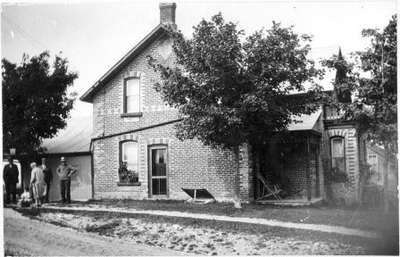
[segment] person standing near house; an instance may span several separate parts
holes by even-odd
[[[44,199],[47,204],[49,202],[49,198],[50,186],[52,181],[53,175],[52,177],[52,172],[50,168],[46,166],[46,158],[43,158],[41,159],[42,163],[42,167],[41,167],[43,171],[44,175],[44,180],[46,184],[46,190],[45,199]]]
[[[8,164],[4,167],[3,172],[3,177],[5,185],[6,193],[6,204],[10,203],[10,194],[12,197],[12,202],[16,204],[16,186],[18,182],[19,176],[19,172],[17,167],[13,162],[13,158],[9,156],[8,160]]]
[[[45,183],[43,170],[39,167],[37,165],[35,162],[32,162],[31,165],[32,170],[31,175],[31,182],[30,180],[33,190],[34,197],[35,199],[35,203],[36,207],[40,207],[43,201],[43,199],[46,193],[46,183]]]
[[[69,203],[71,202],[70,191],[71,177],[77,170],[75,169],[70,165],[66,163],[65,157],[61,157],[61,163],[58,167],[56,171],[56,172],[60,179],[60,185],[62,202],[65,203]]]

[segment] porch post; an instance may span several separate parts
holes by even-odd
[[[253,179],[252,160],[251,151],[251,147],[248,143],[243,143],[239,148],[239,163],[238,167],[239,179],[239,197],[242,202],[249,202],[254,200],[254,195],[253,188],[254,190]]]
[[[321,194],[320,189],[320,176],[319,171],[320,163],[319,165],[320,148],[319,144],[316,144],[316,156],[315,163],[316,181],[316,196],[319,197],[320,197]]]
[[[311,186],[310,168],[310,143],[309,136],[307,136],[306,139],[306,174],[307,192],[307,200],[310,201],[311,201],[311,193],[312,195]]]

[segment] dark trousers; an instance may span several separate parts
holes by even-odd
[[[6,186],[6,202],[7,204],[10,203],[10,194],[12,197],[13,203],[16,203],[16,184],[14,183],[6,183],[5,188]]]
[[[61,180],[60,183],[61,193],[62,201],[70,203],[71,201],[70,192],[70,188],[71,180],[67,179],[69,180]]]
[[[50,187],[50,183],[46,183],[46,193],[44,199],[47,204],[49,201],[49,197]]]

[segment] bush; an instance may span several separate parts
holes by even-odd
[[[348,176],[345,172],[342,171],[337,168],[330,168],[332,169],[328,169],[325,173],[325,177],[327,184],[336,183],[345,183],[349,181]]]

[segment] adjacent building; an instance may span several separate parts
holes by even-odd
[[[49,194],[49,201],[56,201],[61,200],[60,185],[60,180],[56,172],[57,167],[60,165],[60,159],[63,155],[68,163],[78,170],[71,178],[71,196],[72,200],[77,200],[84,201],[92,198],[92,158],[90,150],[90,145],[92,130],[92,120],[91,116],[77,116],[67,121],[67,125],[65,129],[59,131],[54,138],[44,140],[42,144],[44,151],[41,157],[46,157],[46,165],[51,169],[53,176]]]

